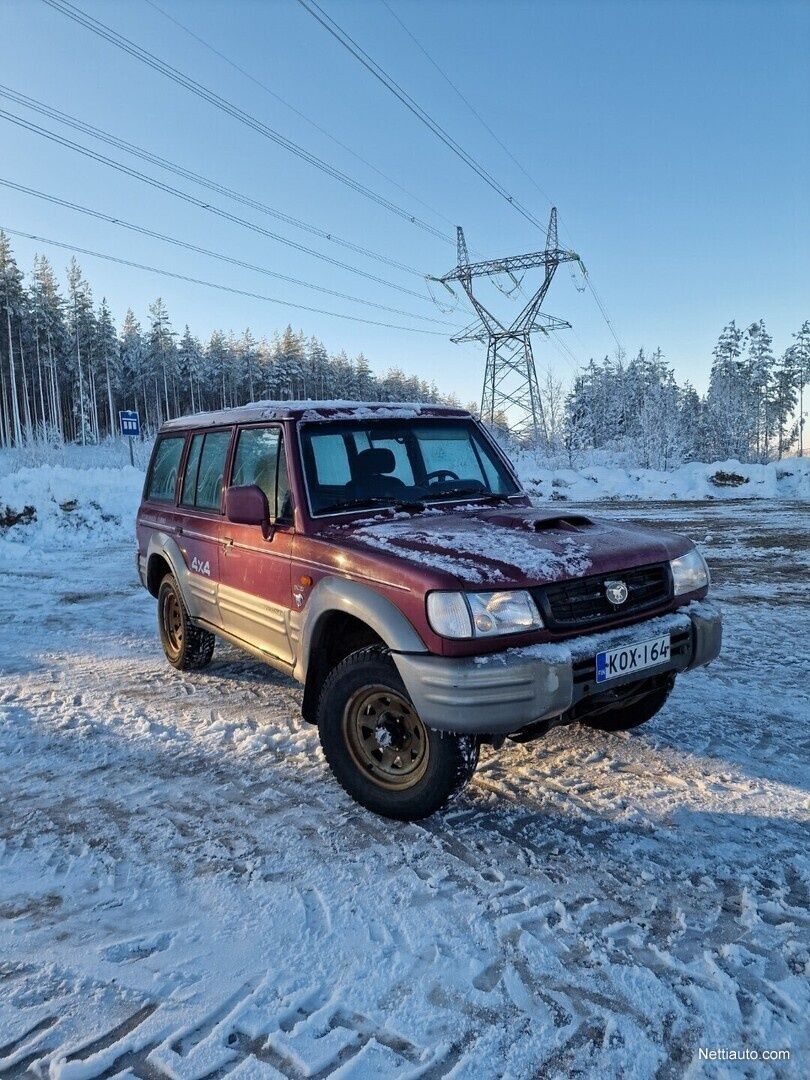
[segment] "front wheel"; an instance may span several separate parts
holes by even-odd
[[[417,820],[433,814],[457,794],[471,778],[478,761],[478,741],[472,736],[435,731],[427,727],[417,714],[392,660],[382,646],[359,649],[340,662],[326,678],[320,696],[317,713],[320,741],[327,760],[339,784],[360,804],[379,815],[402,820]]]

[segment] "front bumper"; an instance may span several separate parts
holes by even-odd
[[[718,609],[705,602],[695,602],[677,612],[615,630],[569,639],[565,643],[530,646],[477,657],[453,658],[422,654],[391,653],[419,716],[432,728],[463,733],[500,735],[511,734],[539,720],[557,718],[586,697],[661,673],[686,671],[707,664],[721,652],[722,622]],[[599,651],[641,641],[666,633],[671,635],[671,652],[668,661],[639,673],[610,680],[609,684],[594,683],[595,655]]]

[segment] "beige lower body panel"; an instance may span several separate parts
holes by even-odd
[[[292,664],[292,654],[287,622],[288,610],[264,599],[220,583],[218,590],[219,617],[223,629],[264,652],[271,653],[285,663]]]

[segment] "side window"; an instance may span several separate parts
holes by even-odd
[[[147,494],[148,499],[161,501],[174,502],[177,477],[185,439],[184,435],[164,438],[159,441],[155,450],[150,473]]]
[[[196,489],[195,506],[202,509],[220,510],[226,457],[231,437],[230,431],[226,432],[217,432],[206,434],[200,458]]]
[[[510,490],[505,479],[497,470],[492,460],[481,445],[476,438],[475,445],[479,452],[481,463],[491,491],[500,494],[510,494]]]
[[[267,497],[271,513],[275,512],[276,482],[280,440],[280,430],[276,427],[245,429],[240,433],[234,460],[233,475],[231,481],[232,486],[255,485],[260,487]]]
[[[186,465],[181,500],[181,504],[185,506],[194,506],[200,456],[204,438],[201,434],[193,435]]]
[[[231,485],[238,486],[255,484],[260,487],[267,497],[271,515],[276,520],[283,523],[292,521],[292,509],[283,439],[280,429],[276,427],[245,429],[240,434],[235,456]]]
[[[188,457],[181,501],[182,505],[196,508],[219,511],[220,507],[225,463],[231,436],[230,431],[194,435]]]

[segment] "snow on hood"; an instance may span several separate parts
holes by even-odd
[[[511,508],[484,510],[479,508],[430,513],[341,527],[341,543],[350,543],[448,573],[466,584],[527,586],[659,561],[684,553],[691,543],[671,534],[595,520],[576,514],[553,514],[533,508]]]

